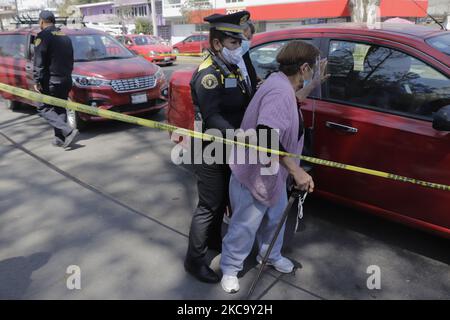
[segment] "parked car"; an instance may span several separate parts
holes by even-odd
[[[172,47],[162,43],[159,37],[152,36],[146,35],[127,35],[123,36],[117,36],[116,38],[122,43],[130,50],[139,55],[143,57],[147,60],[153,63],[160,65],[169,65],[173,64],[176,59],[176,55],[174,55]]]
[[[174,53],[205,53],[207,49],[208,47],[209,49],[209,36],[206,34],[194,34],[177,43],[173,45],[173,49]]]
[[[450,185],[450,131],[448,119],[450,112],[450,32],[414,25],[384,25],[379,29],[370,30],[365,26],[344,24],[315,26],[270,32],[254,35],[250,56],[260,78],[264,79],[269,73],[277,68],[276,55],[284,44],[295,39],[299,39],[312,43],[320,49],[322,57],[328,57],[328,68],[331,78],[322,86],[321,95],[311,96],[302,108],[306,127],[314,127],[312,148],[315,157],[437,183]],[[322,166],[314,166],[313,173],[318,196],[366,210],[370,212],[401,223],[434,232],[445,237],[450,237],[450,192],[368,175]],[[169,104],[167,117],[169,124],[192,129],[194,116],[189,84],[193,70],[181,70],[173,73],[169,86]]]
[[[101,31],[87,28],[76,29],[62,28],[63,32],[69,36],[73,43],[74,53],[73,87],[69,95],[69,99],[81,103],[127,114],[141,114],[145,112],[156,112],[167,106],[167,100],[164,94],[167,89],[167,81],[161,68],[136,55],[127,49],[111,36]],[[33,47],[34,38],[39,31],[39,28],[26,28],[0,33],[0,82],[33,91],[32,69]],[[101,121],[103,118],[68,110],[68,121],[73,128],[82,128],[86,121]],[[25,99],[0,91],[1,96],[6,99],[7,106],[12,109],[21,103],[37,106],[36,102]]]

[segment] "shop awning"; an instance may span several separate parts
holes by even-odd
[[[350,0],[318,0],[314,1],[305,1],[294,3],[281,3],[268,5],[250,6],[236,6],[235,8],[219,9],[192,12],[190,19],[190,23],[203,23],[203,18],[208,15],[215,13],[225,14],[242,10],[248,10],[251,14],[251,19],[255,21],[273,21],[294,20],[316,18],[330,18],[351,17],[351,10],[349,4]],[[381,0],[380,11],[382,17],[425,17],[428,6],[428,0]]]

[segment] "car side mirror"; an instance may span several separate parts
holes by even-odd
[[[435,130],[442,131],[450,131],[450,105],[449,105],[442,107],[440,110],[433,114],[433,121],[432,125]]]

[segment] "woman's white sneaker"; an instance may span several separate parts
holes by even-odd
[[[223,276],[221,280],[221,285],[224,291],[228,293],[235,293],[239,291],[239,282],[237,277],[236,276],[224,275]]]

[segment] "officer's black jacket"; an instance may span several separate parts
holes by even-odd
[[[54,26],[50,26],[39,32],[34,42],[34,61],[33,78],[35,82],[45,85],[51,80],[58,80],[70,78],[72,73],[74,60],[72,43],[69,37],[63,33],[62,33],[60,29]]]
[[[224,134],[226,129],[236,129],[240,127],[246,108],[250,100],[250,93],[243,88],[242,84],[245,83],[243,79],[231,74],[228,82],[210,57],[208,57],[199,67],[193,76],[190,83],[192,99],[195,106],[198,106],[205,128],[203,129],[208,129],[215,128],[221,130]],[[231,86],[229,85],[235,82],[241,85]]]

